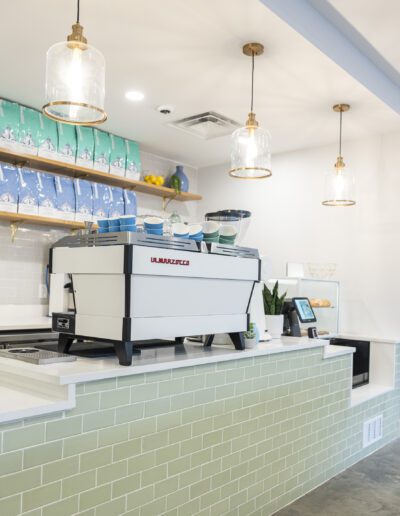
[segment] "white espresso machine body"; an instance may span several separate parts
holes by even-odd
[[[64,332],[55,324],[54,330],[76,336],[122,343],[125,350],[129,348],[128,343],[145,340],[180,338],[196,335],[213,335],[223,333],[232,335],[236,347],[243,347],[242,332],[247,330],[249,307],[255,283],[259,281],[260,267],[257,251],[233,246],[201,245],[189,240],[163,237],[151,237],[141,234],[129,234],[127,239],[122,233],[113,241],[99,238],[67,237],[55,245],[51,253],[52,274],[69,274],[72,280],[75,305],[72,327]],[[211,336],[206,343],[210,345],[212,341]]]

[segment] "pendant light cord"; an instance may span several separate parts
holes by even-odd
[[[340,124],[339,141],[339,156],[342,157],[342,110],[340,110]]]
[[[80,19],[80,0],[77,0],[77,20],[76,20],[79,25]]]
[[[253,112],[253,108],[254,90],[254,51],[252,51],[252,70],[251,89],[251,107],[250,111],[251,113]]]

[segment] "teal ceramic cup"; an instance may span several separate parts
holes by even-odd
[[[121,225],[120,227],[120,231],[123,232],[136,232],[137,230],[137,228],[135,224],[128,224],[126,225]]]
[[[203,241],[207,243],[219,243],[219,236],[213,237],[207,237],[204,235]]]
[[[211,221],[205,221],[202,226],[202,230],[204,237],[204,241],[206,241],[210,239],[213,239],[209,241],[211,241],[215,242],[215,238],[218,243],[220,231],[220,226],[217,222]]]
[[[109,225],[108,219],[99,219],[97,222],[99,228],[104,228],[108,229]]]
[[[183,223],[174,223],[172,226],[173,235],[176,237],[181,238],[189,238],[189,226]]]
[[[234,245],[237,235],[237,229],[234,225],[226,224],[222,226],[221,225],[220,231],[219,242],[223,244],[227,244]]]

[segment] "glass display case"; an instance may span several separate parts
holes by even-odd
[[[313,308],[317,321],[316,323],[306,324],[301,325],[305,335],[308,327],[312,326],[317,327],[318,332],[321,336],[331,334],[337,334],[339,326],[339,281],[308,278],[297,278],[287,277],[283,278],[276,278],[270,279],[265,282],[270,290],[278,279],[279,285],[279,293],[287,292],[287,298],[300,297],[308,297]]]

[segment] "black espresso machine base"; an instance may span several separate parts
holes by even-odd
[[[75,346],[74,341],[81,344],[84,343],[90,347],[91,343],[86,342],[91,341],[105,343],[113,347],[121,366],[132,366],[132,357],[141,353],[141,347],[158,346],[173,345],[183,347],[185,336],[176,337],[174,341],[156,340],[153,339],[145,341],[117,340],[104,339],[87,335],[76,335],[75,313],[71,312],[53,313],[52,320],[52,330],[59,332],[57,352],[66,354],[71,353],[71,347]],[[245,350],[244,332],[234,332],[229,334],[231,340],[236,350]],[[206,337],[204,346],[206,350],[211,346],[215,335],[211,334]],[[124,327],[123,336],[130,336],[130,330],[125,331]],[[127,323],[125,327],[130,328],[130,318],[126,318]]]
[[[113,341],[106,339],[93,338],[60,333],[56,349],[60,353],[77,355],[83,357],[99,357],[111,356],[116,353],[120,365],[125,366],[131,366],[133,355],[140,355],[143,350],[158,348],[167,346],[171,347],[175,347],[175,353],[181,354],[185,352],[184,341],[185,337],[176,337],[174,341],[159,340],[139,341],[131,341],[127,342],[119,341]],[[245,350],[244,336],[242,332],[229,334],[236,350]],[[203,348],[210,349],[214,336],[215,335],[208,335]]]

